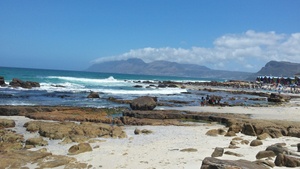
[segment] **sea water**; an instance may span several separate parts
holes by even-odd
[[[195,95],[190,95],[184,94],[188,90],[179,88],[165,88],[149,87],[149,84],[141,83],[144,81],[152,82],[165,81],[190,82],[217,81],[223,81],[219,79],[189,78],[183,77],[175,77],[157,76],[139,75],[104,73],[77,71],[55,70],[34,69],[20,68],[14,68],[0,67],[0,76],[4,77],[6,84],[8,84],[14,77],[24,81],[32,81],[40,83],[40,87],[30,89],[6,87],[0,87],[0,105],[35,105],[66,106],[100,107],[106,107],[127,106],[129,105],[122,105],[108,101],[109,97],[125,100],[130,100],[140,96],[146,95],[151,96],[158,97],[158,99],[163,101],[172,100],[177,100],[190,102],[190,105],[198,105],[199,96]],[[88,94],[92,91],[100,93],[100,99],[91,99],[87,98]],[[143,86],[139,88],[133,86],[137,85],[137,84]]]

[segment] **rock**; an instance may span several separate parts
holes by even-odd
[[[52,153],[50,153],[42,149],[37,151],[21,150],[3,153],[0,153],[0,168],[23,168],[28,164],[33,164],[36,166],[33,168],[87,168],[87,164],[83,163],[79,163],[76,159],[71,157],[59,155],[52,155]]]
[[[274,168],[275,167],[275,163],[274,162],[269,160],[264,160],[261,159],[254,161],[258,164],[265,165],[269,167]]]
[[[69,148],[68,153],[69,151],[68,155],[75,155],[86,152],[91,151],[92,151],[92,148],[89,143],[79,143],[78,145],[74,145]]]
[[[261,140],[253,140],[252,142],[251,140],[250,146],[259,146],[263,144]]]
[[[185,148],[187,149],[182,149],[179,151],[184,152],[197,152],[197,149],[193,148]]]
[[[268,146],[266,149],[266,151],[273,151],[276,155],[283,154],[290,154],[289,150],[281,145],[282,144],[273,144],[275,145]]]
[[[230,145],[235,145],[239,144],[237,141],[233,140],[230,142]]]
[[[297,152],[300,152],[300,143],[298,143],[297,146]]]
[[[278,138],[283,136],[280,130],[275,128],[265,128],[263,131],[263,133],[267,133],[273,138]]]
[[[243,127],[242,132],[243,134],[252,136],[256,136],[256,133],[251,123],[245,123]]]
[[[236,136],[236,133],[234,131],[230,131],[226,133],[225,136],[230,137]]]
[[[266,167],[262,164],[258,164],[255,162],[253,162],[245,160],[223,160],[212,157],[206,157],[202,162],[201,169],[266,169],[269,167]]]
[[[224,150],[224,148],[216,147],[214,150],[214,151],[211,156],[212,157],[219,157],[223,156]]]
[[[267,158],[271,157],[275,157],[277,155],[272,151],[261,151],[257,153],[256,158],[257,159]]]
[[[141,130],[140,130],[136,128],[134,131],[134,134],[137,135],[141,134]]]
[[[288,136],[296,137],[300,138],[300,128],[296,128],[290,127],[288,129]]]
[[[134,110],[153,110],[155,108],[157,104],[154,98],[149,96],[144,96],[137,98],[133,100],[132,101],[130,104],[131,109]]]
[[[239,157],[243,157],[243,155],[241,154],[235,153],[230,151],[226,151],[225,153],[224,151],[224,154],[231,155]]]
[[[40,84],[38,82],[26,81],[25,82],[19,79],[15,78],[13,78],[11,82],[10,81],[9,85],[15,88],[18,87],[26,88],[31,89],[33,87],[40,87]]]
[[[150,130],[144,129],[140,132],[144,134],[149,134],[154,133]]]
[[[6,119],[0,119],[0,129],[4,128],[8,128],[15,127],[15,121],[14,120]]]
[[[242,139],[241,144],[245,144],[248,145],[249,143],[249,141],[247,140],[243,140]]]
[[[242,131],[242,127],[239,125],[234,124],[230,126],[228,130],[229,131],[227,132],[232,131],[236,133],[238,133]]]
[[[100,98],[99,94],[100,93],[91,91],[89,95],[88,94],[87,98]]]
[[[144,86],[140,85],[136,85],[132,87],[136,88],[142,88]]]
[[[25,143],[26,143],[26,145],[40,146],[44,146],[48,145],[48,142],[46,141],[41,137],[36,137],[38,138],[31,138],[27,139]]]
[[[289,101],[291,98],[289,96],[277,94],[275,93],[271,93],[271,94],[268,98],[268,102],[277,102],[275,103],[285,102]]]
[[[240,141],[242,141],[244,139],[240,137],[235,137],[231,140]]]
[[[258,141],[259,140],[265,140],[267,138],[271,138],[271,137],[268,133],[264,133],[257,136]]]
[[[293,156],[282,154],[278,154],[275,160],[275,165],[278,166],[283,167],[281,166],[292,167],[299,167],[300,165],[300,158],[295,157]]]
[[[0,86],[5,86],[6,85],[5,82],[4,77],[0,76]]]
[[[31,121],[26,123],[25,123],[24,127],[26,127],[27,131],[34,132],[38,131],[41,136],[50,138],[51,139],[62,139],[66,137],[75,138],[80,140],[88,138],[104,137],[111,138],[111,137],[116,138],[125,138],[127,134],[123,131],[121,127],[116,126],[112,126],[108,124],[99,123],[83,122],[79,124],[77,124],[73,122],[55,122],[35,121]]]
[[[225,130],[221,129],[212,129],[208,131],[207,130],[206,135],[212,136],[223,135],[227,132]]]
[[[8,152],[22,149],[23,145],[24,139],[23,135],[17,134],[14,132],[10,130],[8,130],[0,129],[0,155],[3,152]]]

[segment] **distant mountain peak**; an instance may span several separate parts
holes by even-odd
[[[157,60],[149,63],[145,63],[142,59],[136,58],[130,58],[126,60],[112,61],[103,62],[94,64],[87,69],[87,71],[101,72],[108,73],[112,73],[135,74],[152,75],[169,76],[189,77],[208,78],[214,78],[237,79],[243,79],[247,77],[250,73],[241,72],[225,71],[213,70],[205,66],[198,65],[194,64],[183,64],[175,62],[168,61],[162,60]]]
[[[261,70],[256,73],[256,75],[262,76],[266,75],[277,76],[287,76],[291,77],[300,72],[300,63],[295,63],[283,61],[271,61],[267,63],[266,64]]]

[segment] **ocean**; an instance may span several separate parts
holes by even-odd
[[[79,71],[52,70],[19,68],[14,68],[0,67],[0,76],[4,77],[6,84],[9,84],[14,77],[24,81],[34,81],[40,83],[40,87],[30,89],[6,87],[0,87],[0,105],[39,105],[62,106],[100,107],[106,107],[127,106],[129,105],[122,105],[108,101],[108,98],[112,97],[118,99],[129,100],[141,96],[147,95],[157,97],[161,100],[174,100],[193,101],[193,97],[182,94],[187,92],[187,89],[173,88],[165,88],[149,87],[149,84],[141,83],[145,81],[153,82],[164,81],[176,81],[181,82],[221,80],[219,79],[209,79],[177,77],[156,76],[142,75],[117,74],[111,73],[102,73]],[[91,90],[92,91],[100,93],[100,99],[88,99],[87,97]],[[140,85],[140,88],[134,87],[136,85]]]
[[[102,108],[125,107],[129,107],[129,105],[117,103],[109,101],[109,98],[113,98],[121,100],[131,100],[140,96],[150,96],[157,97],[159,102],[165,105],[178,106],[198,106],[201,98],[207,95],[217,95],[223,97],[222,102],[227,102],[231,104],[245,104],[249,105],[254,104],[265,104],[265,101],[256,102],[244,98],[250,98],[255,96],[245,95],[237,95],[224,92],[190,91],[186,89],[176,88],[158,88],[155,86],[150,86],[149,83],[142,83],[146,81],[156,84],[160,81],[193,82],[218,81],[225,81],[221,79],[196,78],[178,77],[156,76],[105,73],[90,72],[80,71],[52,70],[39,69],[17,68],[0,67],[0,76],[4,77],[6,85],[10,83],[13,78],[17,78],[24,81],[32,81],[40,83],[40,87],[30,89],[6,87],[0,87],[0,105],[34,105],[57,106],[68,106],[91,107]],[[91,91],[98,92],[100,96],[100,99],[91,99],[87,97]],[[137,88],[136,85],[142,86]]]

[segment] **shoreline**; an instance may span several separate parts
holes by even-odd
[[[293,153],[298,154],[296,145],[300,142],[300,137],[282,136],[274,138],[268,137],[262,140],[262,145],[256,146],[250,146],[250,142],[257,139],[259,135],[251,135],[238,132],[231,136],[224,136],[224,134],[219,134],[212,136],[206,134],[212,130],[222,130],[228,134],[231,126],[220,125],[218,119],[234,120],[238,119],[237,124],[243,121],[243,123],[260,123],[265,121],[269,123],[273,120],[280,120],[285,122],[285,126],[293,125],[300,121],[298,117],[300,113],[300,101],[298,94],[297,97],[293,97],[289,102],[276,105],[271,105],[262,107],[248,106],[227,106],[223,107],[219,106],[194,106],[172,107],[158,107],[154,110],[145,112],[141,111],[133,112],[133,116],[124,117],[122,122],[131,120],[136,121],[141,120],[146,117],[161,117],[166,118],[168,113],[170,118],[178,118],[176,122],[171,119],[147,119],[134,125],[121,124],[121,129],[128,135],[124,138],[109,138],[99,137],[89,138],[76,142],[69,142],[62,145],[63,139],[53,139],[46,137],[42,137],[49,144],[44,146],[37,145],[28,149],[21,149],[20,151],[29,153],[43,151],[52,155],[47,157],[55,159],[66,158],[66,163],[58,164],[54,167],[45,167],[48,168],[64,168],[70,165],[74,168],[74,166],[84,166],[78,168],[122,168],[126,169],[145,168],[200,168],[206,157],[210,157],[217,146],[232,154],[224,154],[216,159],[225,160],[235,160],[244,159],[250,161],[257,161],[256,155],[270,146],[275,144],[284,143],[284,147]],[[4,129],[16,131],[16,134],[22,134],[25,140],[20,143],[24,146],[26,140],[32,138],[40,137],[39,131],[30,133],[24,126],[25,123],[31,121],[38,121],[55,123],[60,124],[68,124],[73,123],[78,125],[87,123],[91,124],[107,123],[111,126],[117,122],[106,116],[110,115],[106,112],[102,112],[97,108],[52,106],[7,106],[12,108],[10,114],[1,113],[0,119],[10,119],[15,121],[16,126]],[[75,155],[69,155],[69,148],[80,143],[88,143],[93,150]],[[181,112],[196,118],[200,115],[212,120],[206,123],[192,122],[181,122]],[[25,164],[21,164],[22,167],[35,168],[49,163],[43,158],[37,161],[33,160],[27,160]],[[274,161],[277,157],[262,158],[271,165],[275,165]],[[151,131],[147,134],[135,134],[135,129]],[[2,161],[9,152],[0,157],[0,164],[6,164]],[[196,85],[192,88],[186,87],[192,90],[200,90]],[[228,89],[219,87],[219,89],[231,92]],[[288,168],[275,166],[274,169]],[[13,108],[20,108],[19,113]],[[47,118],[57,116],[57,117],[50,120]],[[4,111],[3,106],[1,106],[0,111]],[[84,118],[74,117],[76,115]],[[120,120],[123,117],[116,117]],[[19,151],[14,153],[18,155]],[[46,116],[39,116],[42,114]]]

